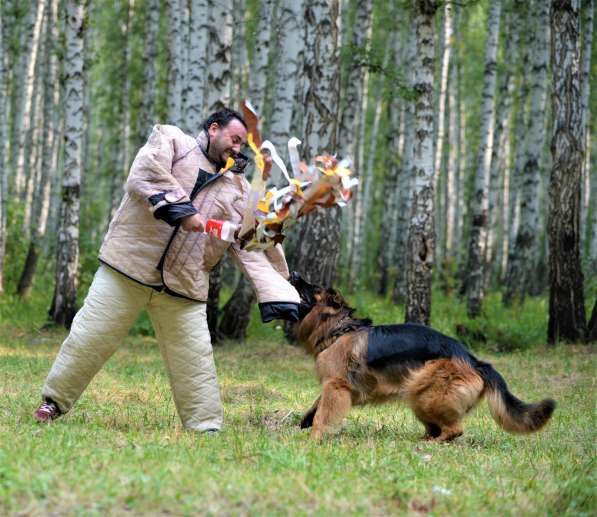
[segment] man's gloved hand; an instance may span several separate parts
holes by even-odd
[[[193,214],[182,219],[181,224],[182,228],[186,231],[199,232],[205,232],[205,220],[198,214]]]

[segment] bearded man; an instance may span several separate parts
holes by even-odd
[[[100,264],[82,308],[74,318],[70,332],[60,349],[42,389],[42,403],[33,415],[37,421],[48,422],[69,411],[92,379],[120,344],[143,309],[148,311],[168,374],[177,411],[185,428],[200,432],[216,432],[222,427],[223,413],[206,316],[210,272],[227,250],[250,280],[256,292],[263,322],[279,319],[297,321],[300,298],[296,290],[287,280],[289,273],[280,245],[264,252],[243,250],[237,242],[230,243],[205,232],[206,220],[215,219],[240,224],[248,200],[249,186],[243,172],[248,160],[240,151],[247,138],[247,127],[241,115],[231,109],[222,109],[207,118],[198,137],[189,136],[175,126],[156,125],[147,142],[139,151],[132,165],[125,187],[125,195],[110,224],[99,254]],[[234,158],[234,165],[226,171],[225,165],[229,158]]]

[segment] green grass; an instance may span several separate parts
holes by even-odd
[[[14,300],[10,310],[3,301],[0,331],[0,514],[37,515],[198,515],[330,515],[343,513],[358,515],[594,515],[597,508],[595,496],[595,356],[586,346],[563,346],[551,349],[528,345],[536,339],[528,336],[519,350],[505,354],[478,352],[482,357],[493,362],[509,382],[513,392],[528,401],[551,395],[559,402],[553,421],[541,434],[526,436],[507,435],[492,421],[484,402],[465,422],[465,435],[448,446],[421,442],[422,428],[407,409],[397,403],[354,409],[337,432],[318,445],[296,426],[301,414],[319,393],[311,360],[300,349],[282,344],[281,331],[251,323],[251,337],[246,345],[228,344],[215,350],[225,410],[225,430],[216,436],[195,435],[182,430],[154,338],[132,335],[96,377],[72,412],[49,426],[35,425],[30,415],[38,403],[40,388],[65,333],[58,330],[38,330],[43,318],[34,317]],[[357,300],[378,323],[402,320],[402,310],[367,295]],[[461,306],[438,300],[434,324],[447,332],[465,316]],[[512,324],[514,335],[528,325],[531,337],[539,334],[545,318],[537,320],[538,310],[531,303]],[[496,348],[490,339],[487,348]]]

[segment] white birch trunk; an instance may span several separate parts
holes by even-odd
[[[453,6],[451,2],[446,2],[444,9],[444,42],[442,52],[440,78],[438,107],[437,126],[437,132],[435,145],[434,176],[435,187],[437,184],[441,168],[445,128],[445,120],[447,105],[447,96],[448,78],[452,48],[454,27],[452,14]]]
[[[386,138],[385,147],[391,159],[387,160],[388,170],[384,172],[383,197],[384,208],[382,213],[380,246],[378,258],[379,276],[377,291],[380,295],[385,296],[391,286],[395,273],[392,262],[396,250],[397,236],[395,229],[398,213],[398,179],[401,169],[399,160],[402,156],[404,139],[403,100],[395,94],[388,103],[388,116],[389,126]],[[400,50],[400,34],[394,33],[392,49],[394,57],[392,65],[397,68],[403,64],[400,58],[405,53]]]
[[[336,153],[339,66],[338,45],[338,0],[313,0],[305,3],[304,16],[306,20],[304,60],[305,81],[304,88],[304,141],[302,154],[308,161],[319,153]],[[321,285],[333,285],[339,248],[340,220],[338,210],[333,208],[310,215],[301,225],[299,238],[300,246],[295,252],[291,262],[295,268],[303,274],[308,281]]]
[[[501,8],[501,0],[497,0],[491,3],[488,18],[488,32],[485,49],[485,65],[480,124],[480,140],[471,209],[471,228],[469,240],[466,286],[467,300],[467,312],[470,317],[476,317],[481,314],[484,291],[484,270],[486,235],[488,220],[488,180],[491,162],[496,82],[496,64]]]
[[[350,60],[349,68],[346,72],[346,79],[342,80],[340,124],[338,130],[338,141],[341,146],[339,153],[344,157],[350,157],[353,162],[353,172],[354,176],[359,176],[358,149],[358,138],[360,138],[363,100],[366,96],[365,90],[367,82],[368,73],[358,57],[360,53],[365,52],[371,29],[371,20],[372,2],[365,1],[357,3],[356,11],[350,41],[342,48],[349,48],[355,57]],[[352,262],[354,234],[354,224],[357,209],[356,204],[361,194],[361,185],[356,190],[355,200],[343,210],[344,225],[348,231],[346,240],[347,246],[346,252],[348,265]]]
[[[183,103],[184,75],[185,57],[186,50],[184,43],[185,30],[183,5],[181,0],[167,0],[167,11],[169,19],[169,62],[168,85],[168,123],[184,128]]]
[[[510,122],[514,88],[513,78],[516,62],[513,58],[518,50],[522,16],[519,2],[514,2],[513,11],[508,13],[504,39],[506,40],[505,55],[510,59],[506,59],[498,93],[499,101],[496,111],[490,171],[488,212],[489,224],[487,237],[486,268],[487,280],[490,280],[491,272],[500,265],[494,260],[497,253],[499,229],[507,228],[507,208],[498,209],[498,200],[503,199],[504,189],[503,173],[506,167],[506,149],[510,134]]]
[[[83,34],[84,4],[83,0],[65,0],[66,19],[65,92],[65,119],[64,172],[62,182],[62,201],[60,229],[58,235],[58,251],[56,265],[56,282],[50,315],[56,323],[69,326],[76,312],[76,298],[78,282],[79,247],[79,237],[80,179],[82,163],[82,152],[84,128],[84,109],[83,105],[84,93],[83,75],[84,47]]]
[[[294,104],[298,81],[298,76],[301,72],[299,58],[301,52],[304,45],[302,16],[303,1],[291,0],[282,0],[279,9],[277,28],[279,35],[280,56],[278,61],[274,94],[274,104],[275,108],[272,113],[270,136],[278,151],[283,157],[287,159],[287,143],[290,136]],[[278,171],[275,176],[271,180],[278,185],[283,181]]]
[[[7,111],[8,98],[7,93],[7,53],[5,50],[5,41],[4,36],[5,24],[0,20],[0,295],[4,293],[4,267],[6,248],[6,238],[7,226],[6,222],[7,214],[7,201],[8,175],[6,155],[7,148],[5,144],[8,134]]]
[[[42,81],[44,74],[45,64],[41,59],[37,59],[34,77],[28,127],[25,136],[24,148],[26,151],[23,162],[23,177],[25,184],[23,194],[25,209],[22,223],[24,232],[29,234],[31,219],[31,211],[34,187],[37,181],[37,165],[39,160],[41,137],[41,126],[43,123],[41,115],[43,98],[39,91],[43,88]],[[38,56],[43,47],[41,36],[38,41],[39,45]],[[47,24],[44,22],[40,31],[45,31],[44,26]]]
[[[580,258],[580,233],[579,228],[580,206],[580,182],[582,171],[584,144],[584,133],[580,89],[579,34],[579,0],[553,0],[551,12],[551,68],[553,76],[553,137],[551,143],[553,162],[550,185],[549,225],[550,287],[548,333],[548,343],[554,344],[560,341],[577,342],[585,337],[586,325],[583,286],[583,277]]]
[[[415,115],[414,165],[413,170],[414,184],[411,216],[408,233],[407,254],[407,269],[405,321],[429,325],[431,316],[431,285],[435,248],[434,209],[434,164],[433,141],[434,111],[433,103],[435,42],[434,28],[436,7],[434,3],[418,0],[416,4],[415,23],[416,29],[417,51],[414,69],[414,88],[416,92]]]
[[[159,0],[146,0],[145,15],[145,22],[144,51],[143,57],[144,61],[143,69],[144,73],[144,81],[143,94],[138,119],[137,134],[134,140],[140,145],[147,140],[153,126],[157,122],[156,117],[156,97],[158,86],[156,63],[158,56],[158,45],[160,18],[160,4]]]
[[[29,150],[31,139],[30,133],[31,129],[31,111],[34,104],[35,71],[37,63],[37,58],[39,50],[39,42],[45,4],[45,0],[38,0],[37,4],[30,5],[33,14],[34,12],[34,19],[30,42],[25,50],[27,62],[26,71],[24,79],[25,81],[22,87],[24,96],[22,112],[20,114],[22,121],[18,138],[18,144],[16,164],[16,174],[15,183],[17,195],[25,189],[26,175],[26,154]]]
[[[205,80],[206,64],[208,48],[207,44],[209,33],[209,29],[205,23],[208,18],[208,4],[207,0],[191,0],[189,62],[187,77],[188,91],[186,98],[187,103],[186,116],[186,126],[192,134],[198,134],[200,130],[200,126],[204,117],[203,108],[204,102]]]
[[[37,267],[42,245],[42,240],[46,230],[49,207],[51,176],[54,170],[51,165],[53,160],[53,147],[55,140],[53,123],[54,97],[55,82],[57,82],[57,61],[53,46],[56,36],[58,0],[49,0],[46,8],[45,17],[44,40],[42,60],[44,64],[43,71],[43,125],[39,139],[42,144],[39,176],[35,183],[35,190],[31,204],[32,208],[32,221],[29,247],[24,267],[17,286],[17,295],[22,296],[27,296],[32,288],[33,280]]]
[[[270,72],[271,41],[273,32],[273,17],[275,4],[274,0],[261,0],[258,22],[256,28],[256,34],[254,51],[249,78],[248,92],[250,101],[259,114],[263,114],[264,106],[267,101],[266,88],[267,83]]]
[[[457,230],[459,222],[458,215],[459,215],[458,202],[462,194],[460,190],[460,118],[459,95],[458,68],[456,63],[451,63],[448,93],[449,118],[448,122],[449,132],[449,151],[446,166],[446,209],[445,216],[446,220],[445,243],[444,249],[445,253],[444,260],[454,258],[455,254],[454,246],[455,240],[455,234]]]
[[[245,17],[246,6],[245,0],[234,0],[233,21],[233,33],[231,55],[232,93],[233,98],[232,103],[237,106],[246,95],[247,89],[248,73],[249,67],[245,37],[245,28],[246,24]]]
[[[412,200],[415,140],[415,99],[409,98],[404,100],[404,141],[401,166],[398,178],[398,215],[396,221],[396,250],[393,258],[396,269],[395,281],[392,290],[392,298],[395,303],[406,301],[406,286],[407,242]],[[409,32],[406,50],[406,79],[408,88],[414,88],[414,72],[416,64],[417,46],[417,32],[413,23]]]
[[[522,178],[520,208],[520,220],[513,251],[511,255],[506,283],[507,288],[504,294],[504,303],[509,304],[516,298],[523,301],[529,289],[538,260],[539,210],[541,166],[541,157],[543,153],[546,138],[545,113],[547,94],[547,76],[549,29],[549,6],[547,2],[539,1],[533,10],[533,16],[537,21],[537,28],[531,54],[531,62],[533,71],[527,145],[525,162],[522,168]]]
[[[230,60],[232,32],[232,0],[209,0],[210,19],[210,30],[208,47],[209,51],[209,62],[208,66],[205,103],[207,115],[230,104],[231,96],[231,83]]]

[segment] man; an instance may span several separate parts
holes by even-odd
[[[201,432],[219,430],[222,424],[222,410],[206,316],[206,305],[209,283],[209,273],[227,250],[248,276],[257,294],[263,322],[279,319],[298,320],[299,294],[287,281],[288,271],[282,250],[279,246],[265,252],[248,252],[204,232],[207,219],[226,220],[239,225],[248,198],[249,186],[242,172],[248,160],[240,152],[241,145],[246,142],[247,129],[241,114],[224,108],[208,117],[198,138],[190,137],[174,126],[156,125],[146,144],[141,148],[132,165],[121,204],[110,225],[100,251],[100,264],[82,308],[75,317],[69,334],[61,347],[42,389],[43,402],[33,415],[39,422],[49,422],[71,409],[90,381],[116,349],[143,309],[148,310],[167,370],[177,410],[185,428]],[[234,158],[234,166],[225,172],[224,165],[229,157]]]

